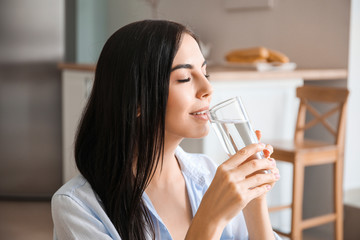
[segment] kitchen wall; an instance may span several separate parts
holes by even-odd
[[[360,158],[358,154],[360,129],[360,113],[359,109],[360,99],[360,70],[359,66],[360,58],[360,1],[356,0],[352,0],[351,13],[351,19],[350,30],[351,28],[350,39],[349,64],[348,85],[347,85],[350,92],[348,105],[347,126],[345,152],[345,167],[344,178],[345,189],[349,191],[347,195],[355,194],[356,198],[350,197],[350,201],[354,201],[356,199],[357,207],[360,208],[360,178],[359,174],[360,164]],[[346,194],[344,198],[347,198]]]
[[[107,19],[106,15],[108,6],[107,1],[89,0],[77,0],[75,4],[76,9],[78,9],[75,19],[75,23],[77,31],[76,34],[76,62],[87,63],[91,63],[96,62],[101,50],[104,43],[107,37]],[[71,2],[71,0],[67,2]]]
[[[30,1],[18,0],[0,0],[0,63],[39,61],[49,60],[53,61],[61,58],[64,50],[63,41],[63,18],[62,14],[64,10],[63,5],[63,1],[53,0],[34,0]]]
[[[163,1],[159,0],[158,18],[174,20],[188,25],[200,36],[201,40],[212,45],[212,50],[210,58],[214,63],[222,62],[227,51],[237,48],[256,46],[260,45],[279,50],[285,53],[302,68],[336,68],[347,67],[348,54],[349,22],[350,0],[320,0],[316,1],[308,0],[301,1],[287,0],[276,0],[273,9],[249,10],[225,10],[225,0],[200,0],[196,1],[186,0],[181,1],[171,0]],[[152,18],[152,12],[149,4],[144,0],[129,1],[125,0],[108,0],[108,35],[127,23],[141,19]]]

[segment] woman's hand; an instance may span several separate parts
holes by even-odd
[[[263,195],[271,189],[271,184],[277,181],[276,175],[272,173],[268,174],[256,173],[263,169],[270,169],[272,172],[276,167],[274,161],[267,158],[263,159],[253,159],[252,156],[256,153],[264,150],[266,146],[263,144],[251,144],[239,151],[225,162],[219,166],[212,182],[204,196],[194,219],[196,221],[202,218],[221,232],[228,222],[240,212],[250,201]]]
[[[267,144],[265,147],[265,149],[263,151],[265,157],[268,158],[276,163],[275,159],[271,158],[270,157],[273,152],[273,147],[271,145]],[[272,172],[272,173],[276,175],[277,178],[281,178],[280,177],[279,169],[275,167],[271,170]],[[262,137],[261,131],[257,130],[255,132],[259,142],[261,141],[261,137]],[[276,182],[271,182],[273,183],[269,183],[272,189]],[[259,199],[267,197],[266,196],[266,194],[264,194],[260,196]]]
[[[243,210],[243,212],[246,222],[250,239],[274,239],[274,237],[268,211],[268,207],[266,201],[266,193],[262,194],[262,195],[248,203],[246,207]],[[267,145],[263,151],[265,157],[276,162],[271,158],[269,158],[273,151],[272,145]],[[280,176],[279,171],[275,166],[271,171],[278,180]],[[259,142],[261,138],[261,131],[255,131]],[[268,183],[272,188],[276,181]]]

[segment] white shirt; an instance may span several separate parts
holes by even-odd
[[[54,225],[54,239],[110,239],[119,240],[121,239],[118,233],[102,207],[101,201],[92,189],[90,185],[84,177],[79,175],[68,182],[55,193],[52,199],[52,214]],[[202,198],[209,186],[215,174],[217,166],[210,158],[202,154],[191,154],[184,152],[179,146],[175,153],[180,165],[185,181],[191,207],[194,217]],[[221,239],[248,239],[248,233],[245,221],[241,211],[235,218],[231,220],[222,233]],[[165,225],[156,211],[149,198],[144,191],[143,199],[150,212],[155,229],[155,233],[156,239],[172,239]],[[275,232],[276,239],[281,239]]]

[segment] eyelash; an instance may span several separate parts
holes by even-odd
[[[192,79],[189,77],[190,78],[178,80],[179,83],[183,83],[188,82]],[[211,76],[207,74],[203,75],[206,77],[204,78],[208,78],[207,79]]]
[[[178,80],[179,83],[189,82],[191,79],[192,78],[188,78],[186,79]]]

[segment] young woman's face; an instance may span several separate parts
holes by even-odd
[[[204,58],[196,41],[188,34],[184,34],[177,53],[173,62],[169,85],[169,93],[166,112],[165,123],[165,136],[173,138],[198,138],[206,136],[209,130],[208,118],[205,112],[209,108],[212,92],[212,88],[206,76],[206,63]]]

